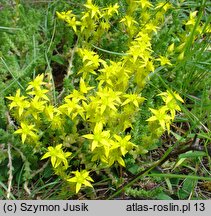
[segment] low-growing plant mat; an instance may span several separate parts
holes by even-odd
[[[92,0],[82,1],[69,0],[41,1],[19,0],[10,1],[2,0],[0,4],[0,179],[0,199],[7,199],[131,199],[191,199],[211,199],[211,108],[210,39],[211,3],[206,0],[189,1],[177,0],[136,0],[107,1]]]

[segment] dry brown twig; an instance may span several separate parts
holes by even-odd
[[[7,199],[10,199],[11,195],[12,184],[13,176],[13,168],[14,170],[12,163],[11,145],[10,141],[9,143],[8,141],[7,146],[8,160],[8,164],[7,166],[9,170],[8,171],[8,182],[7,195]],[[17,128],[11,118],[8,111],[5,113],[7,120],[7,125],[10,126],[14,127],[16,130]]]
[[[68,63],[67,73],[65,77],[65,78],[69,78],[73,73],[72,69],[73,67],[73,63],[74,55],[76,51],[78,43],[78,38],[77,40],[73,48],[73,49],[70,50],[70,57]],[[58,96],[58,99],[61,98],[65,91],[64,87]]]
[[[49,161],[47,161],[42,167],[32,174],[31,173],[31,178],[32,178],[41,172],[46,168],[49,163]],[[18,148],[14,146],[11,147],[14,148],[20,155],[23,161],[26,161],[27,160],[23,153]],[[29,188],[28,187],[28,183],[29,183],[27,179],[24,183],[24,190],[28,193],[26,194],[31,195],[31,192]]]
[[[13,175],[12,173],[13,169],[12,162],[11,147],[11,143],[9,141],[8,146],[8,152],[7,150],[8,154],[8,169],[9,167],[8,173],[9,177],[8,178],[8,182],[7,195],[7,199],[10,199],[12,186]]]

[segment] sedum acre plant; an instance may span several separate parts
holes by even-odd
[[[160,2],[154,5],[149,1],[139,1],[127,0],[128,6],[125,16],[118,18],[120,5],[116,4],[101,8],[89,0],[87,1],[81,14],[74,14],[72,10],[65,12],[57,12],[58,18],[64,21],[74,32],[78,38],[78,45],[76,49],[77,57],[81,60],[81,65],[69,74],[70,79],[76,79],[73,90],[66,94],[62,101],[58,103],[54,102],[51,90],[43,74],[38,75],[28,86],[24,95],[19,88],[14,96],[6,97],[11,101],[9,107],[19,126],[15,133],[20,136],[23,145],[32,145],[35,153],[42,154],[41,160],[50,159],[54,172],[69,184],[74,186],[77,194],[82,186],[93,187],[94,178],[91,174],[113,166],[126,167],[125,157],[139,154],[143,147],[138,143],[134,143],[131,134],[126,134],[126,128],[133,128],[133,124],[145,100],[141,93],[150,77],[157,67],[164,66],[171,67],[173,64],[167,56],[154,56],[152,45],[152,38],[158,31],[164,20],[165,12],[173,7],[170,3]],[[182,98],[175,92],[166,91],[159,94],[165,104],[158,109],[149,109],[154,115],[146,120],[150,123],[155,121],[153,133],[158,133],[158,137],[166,131],[170,132],[170,126],[180,108],[177,101],[183,102]],[[112,20],[119,18],[118,26],[127,34],[128,50],[124,53],[119,53],[120,58],[112,59],[103,59],[93,48],[110,31]],[[169,51],[173,51],[175,46],[171,45]],[[140,16],[134,16],[138,12]]]

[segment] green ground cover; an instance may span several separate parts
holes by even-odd
[[[153,0],[85,1],[65,0],[43,1],[21,0],[12,1],[0,0],[0,183],[0,199],[211,199],[211,108],[210,39],[211,3],[205,0],[189,1],[179,0],[160,1]]]

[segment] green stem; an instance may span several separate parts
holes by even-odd
[[[120,53],[107,50],[100,48],[92,44],[92,45],[94,48],[106,53],[117,55],[123,56],[127,56],[129,54],[124,53]]]
[[[170,174],[158,173],[154,173],[152,174],[146,174],[146,176],[155,177],[171,178],[180,178],[187,179],[185,178],[197,180],[211,181],[211,177],[203,177],[190,175],[174,174]]]

